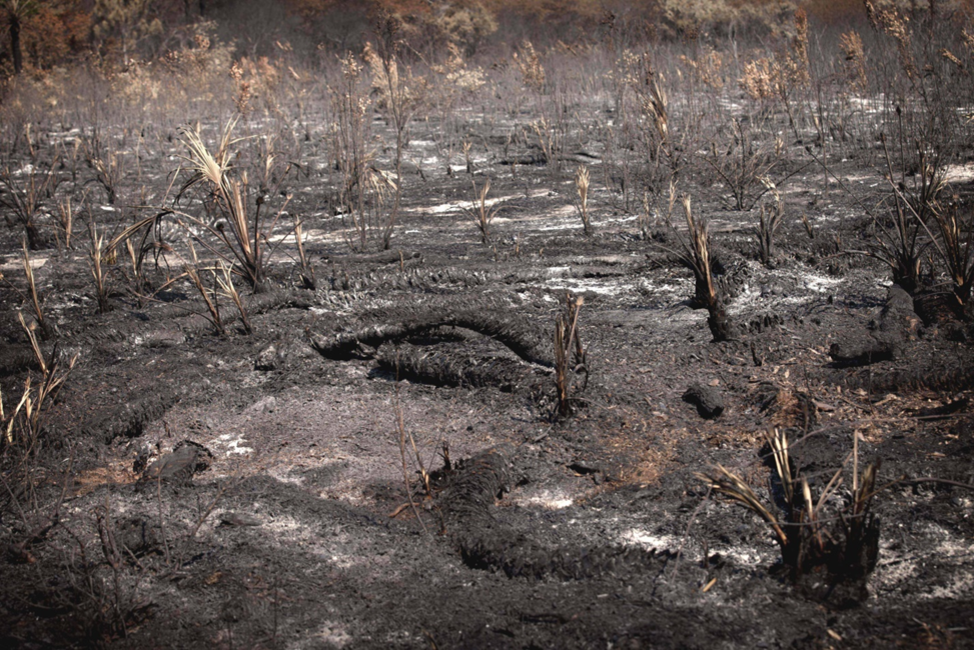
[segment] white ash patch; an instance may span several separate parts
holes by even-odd
[[[631,528],[621,533],[618,540],[622,545],[639,546],[647,550],[666,551],[674,553],[680,551],[683,558],[692,561],[700,560],[700,552],[692,541],[676,535],[656,535],[646,530],[637,528]],[[757,547],[740,545],[736,546],[723,545],[709,546],[708,553],[712,554],[718,553],[733,560],[737,564],[741,566],[758,566],[771,564],[777,559],[777,555],[774,548],[763,549]]]
[[[870,579],[870,590],[881,592],[906,592],[919,599],[946,599],[969,598],[974,592],[974,541],[958,537],[938,525],[932,523],[924,527],[921,538],[916,545],[906,549],[902,548],[888,535],[880,542],[880,559]],[[931,578],[933,564],[941,567],[936,578]]]
[[[858,108],[864,114],[868,115],[873,114],[877,114],[883,111],[886,103],[885,93],[879,93],[878,95],[869,97],[855,96],[850,96],[848,99],[850,106]]]
[[[297,641],[288,645],[288,650],[310,650],[314,648],[328,647],[343,648],[349,645],[354,640],[343,625],[337,623],[326,621],[313,633],[307,637]]]
[[[253,448],[244,445],[245,441],[243,437],[238,434],[235,438],[234,434],[221,434],[217,439],[215,446],[219,446],[224,447],[226,456],[238,454],[246,455],[254,452]]]
[[[799,305],[821,299],[822,294],[827,294],[843,284],[846,280],[818,274],[802,269],[778,269],[770,272],[756,262],[751,262],[752,276],[728,307],[728,313],[732,316],[739,316],[755,310],[771,310],[782,305]]]
[[[623,293],[632,288],[630,284],[628,287],[625,283],[620,283],[618,278],[611,279],[597,278],[559,278],[546,281],[544,287],[557,290],[568,290],[574,293],[590,292],[613,296]]]
[[[640,278],[637,282],[636,289],[644,296],[668,301],[677,302],[690,297],[694,290],[694,284],[692,280],[688,278],[668,278],[660,282],[656,282],[647,278]]]
[[[257,519],[261,521],[262,527],[271,533],[267,538],[270,543],[292,545],[296,542],[306,543],[317,539],[317,535],[310,526],[290,515],[280,514],[271,517],[264,515],[256,515]]]
[[[22,256],[17,256],[11,260],[1,265],[0,266],[0,271],[19,271],[23,272],[23,261]],[[47,262],[50,256],[36,256],[32,254],[29,259],[29,262],[32,269],[37,269],[43,267]]]
[[[974,163],[968,163],[960,165],[948,165],[945,171],[945,180],[949,183],[968,183],[974,181]]]
[[[479,201],[456,201],[439,204],[437,205],[406,209],[405,211],[416,214],[448,214],[460,212],[464,210],[476,210],[479,206]],[[516,197],[516,195],[504,196],[486,199],[485,204],[488,208],[499,203],[508,201]]]
[[[570,495],[563,491],[544,490],[535,494],[527,495],[520,495],[515,498],[511,498],[511,503],[516,506],[527,507],[540,507],[549,510],[559,510],[574,506],[574,500]]]
[[[655,535],[645,530],[633,528],[623,532],[620,536],[620,541],[626,545],[635,545],[640,546],[648,550],[667,550],[675,552],[681,547],[681,538],[674,535]]]
[[[305,481],[304,477],[300,476],[296,476],[292,473],[291,468],[276,466],[267,470],[268,475],[280,482],[283,483],[299,486],[303,485]]]

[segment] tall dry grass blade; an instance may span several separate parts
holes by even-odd
[[[696,473],[695,476],[706,483],[714,491],[724,495],[739,503],[756,514],[771,526],[778,542],[783,549],[788,543],[788,539],[777,517],[766,508],[747,483],[721,465],[717,464],[712,466],[710,474]]]
[[[28,249],[28,244],[24,239],[22,251],[22,262],[27,282],[28,290],[32,312],[36,322],[41,332],[42,338],[46,339],[50,337],[52,333],[49,323],[45,319],[41,305],[41,299],[36,284],[33,267]]]
[[[44,377],[48,377],[49,369],[38,341],[32,328],[28,326],[21,311],[18,311],[18,318],[28,338],[32,351]]]
[[[238,310],[246,334],[252,334],[253,330],[241,297],[233,283],[231,266],[221,262],[218,266],[219,272],[216,276],[218,284],[225,295],[230,298]]]
[[[199,272],[194,266],[186,265],[185,272],[203,299],[206,307],[209,313],[209,319],[213,324],[220,336],[225,336],[226,332],[219,310],[218,304],[212,298],[210,290],[205,287]]]
[[[583,224],[583,230],[586,235],[591,234],[591,227],[588,206],[588,199],[590,180],[588,168],[581,164],[576,170],[575,179],[575,183],[578,199],[576,207],[581,217]]]

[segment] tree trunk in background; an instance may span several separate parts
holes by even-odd
[[[21,74],[23,65],[20,37],[20,18],[15,12],[10,11],[9,26],[11,45],[11,50],[15,74]]]

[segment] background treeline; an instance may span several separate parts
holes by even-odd
[[[237,56],[270,56],[285,42],[296,55],[310,58],[357,48],[393,23],[398,35],[420,54],[453,42],[470,55],[484,48],[503,47],[529,40],[542,47],[562,43],[573,46],[610,42],[623,47],[634,41],[649,38],[694,38],[703,34],[761,38],[790,28],[795,10],[801,5],[813,21],[844,25],[866,19],[860,0],[810,0],[798,3],[787,0],[377,0],[0,0],[0,75],[8,76],[24,70],[37,72],[82,59],[109,66],[160,58],[193,44],[203,23],[208,39],[231,46]],[[929,11],[947,3],[928,2],[921,7],[905,3],[904,10]]]

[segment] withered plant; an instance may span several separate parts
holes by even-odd
[[[845,465],[855,454],[851,453],[814,499],[809,482],[790,457],[787,436],[777,429],[765,433],[774,471],[769,487],[772,505],[766,505],[743,478],[720,465],[713,466],[709,472],[696,474],[710,489],[733,500],[760,517],[771,529],[780,551],[783,565],[793,579],[824,569],[833,582],[863,580],[874,568],[878,557],[879,521],[871,512],[872,500],[877,491],[876,484],[879,462],[871,463],[860,475],[857,462],[853,462],[851,496],[847,505],[837,505],[837,492],[842,484]]]
[[[748,212],[770,189],[767,183],[768,176],[781,161],[784,145],[780,138],[776,139],[774,146],[763,146],[755,143],[749,122],[743,119],[734,119],[733,124],[733,140],[729,147],[723,152],[719,149],[716,140],[711,141],[709,152],[704,159],[731,193],[733,209]]]
[[[55,334],[55,330],[53,326],[45,317],[42,307],[42,300],[36,285],[33,266],[31,261],[27,243],[24,241],[22,249],[22,262],[27,283],[28,299],[28,303],[37,326],[40,330],[42,338],[46,340],[53,338]]]
[[[774,206],[763,205],[760,207],[759,222],[755,232],[758,245],[759,259],[763,265],[770,266],[774,256],[774,237],[783,220],[784,214],[784,207],[780,195],[776,190],[772,190],[774,197]]]
[[[314,269],[309,260],[306,254],[304,246],[304,236],[302,224],[298,217],[294,216],[294,235],[299,258],[301,279],[304,288],[314,291],[317,287]]]
[[[255,293],[265,290],[266,266],[269,257],[283,238],[272,245],[271,237],[291,198],[288,194],[275,213],[268,209],[267,222],[262,222],[262,211],[267,201],[264,193],[258,194],[252,214],[248,207],[250,199],[249,185],[246,171],[239,180],[230,174],[230,161],[233,155],[231,148],[236,141],[230,137],[236,120],[231,120],[225,127],[219,148],[212,154],[203,143],[198,129],[182,128],[183,143],[189,151],[188,160],[192,175],[179,192],[180,196],[192,187],[203,184],[211,192],[221,218],[215,223],[182,211],[178,212],[179,222],[186,227],[192,238],[221,260],[235,265],[235,272],[242,276]]]
[[[74,218],[74,214],[70,197],[65,197],[57,202],[57,216],[59,225],[64,236],[64,249],[71,250],[71,240],[73,232]],[[60,247],[60,237],[58,240]]]
[[[107,201],[111,206],[117,202],[119,188],[125,169],[122,156],[111,148],[104,145],[97,131],[96,130],[90,137],[82,137],[82,146],[86,162],[95,175],[91,181],[101,186],[105,192]]]
[[[727,341],[731,335],[731,324],[721,295],[712,273],[711,245],[708,222],[693,215],[690,196],[684,195],[682,199],[682,205],[688,228],[688,236],[684,237],[674,230],[674,234],[679,243],[680,247],[672,251],[681,263],[692,271],[695,279],[695,292],[692,302],[697,306],[706,308],[708,312],[708,326],[715,342]]]
[[[38,165],[31,164],[18,171],[11,171],[8,165],[0,169],[0,204],[10,210],[3,215],[10,226],[18,225],[24,228],[30,250],[37,250],[47,244],[39,229],[38,218],[46,202],[54,198],[59,182],[56,171],[57,159],[46,170],[42,171]]]
[[[249,335],[253,332],[249,317],[242,298],[234,285],[231,267],[222,261],[218,264],[218,268],[214,270],[214,274],[217,284],[223,295],[231,300],[239,313],[244,333]]]
[[[50,359],[46,359],[33,332],[19,312],[19,320],[29,339],[41,372],[40,381],[36,382],[29,376],[25,379],[23,391],[17,405],[9,416],[4,413],[2,395],[0,395],[0,422],[3,428],[3,447],[8,448],[16,447],[24,457],[38,451],[44,431],[44,419],[50,407],[77,361],[78,355],[73,356],[64,368],[62,358],[55,350]]]
[[[577,195],[577,200],[575,204],[576,209],[582,221],[584,234],[589,236],[592,232],[588,204],[589,188],[590,180],[588,168],[581,164],[576,171],[575,178],[575,184]]]
[[[220,259],[214,267],[199,267],[193,264],[185,264],[184,272],[203,300],[207,311],[202,315],[213,324],[218,335],[226,337],[228,323],[221,311],[220,298],[227,298],[234,304],[240,317],[243,332],[248,335],[254,332],[243,299],[233,283],[233,273],[230,265]],[[206,277],[211,278],[212,287],[207,286]]]
[[[372,103],[362,65],[350,52],[341,59],[341,74],[339,86],[329,89],[333,113],[336,117],[333,131],[336,166],[341,175],[340,198],[343,210],[342,216],[350,226],[352,233],[347,239],[349,246],[362,252],[369,247],[371,240],[378,238],[377,248],[384,248],[390,240],[394,225],[385,220],[383,212],[388,191],[397,187],[393,177],[375,167],[375,151],[370,148],[371,124],[370,114]]]
[[[467,213],[471,215],[476,224],[481,237],[481,242],[485,245],[489,244],[490,240],[490,224],[499,212],[501,208],[491,208],[488,204],[487,195],[490,188],[490,179],[488,178],[480,189],[477,188],[475,181],[472,181],[474,192],[476,198],[472,203],[472,209],[468,208],[463,208]]]
[[[108,278],[108,267],[114,264],[117,259],[117,253],[113,246],[105,244],[105,235],[99,232],[93,217],[88,221],[89,239],[89,249],[88,253],[90,269],[94,280],[98,307],[98,312],[103,314],[111,311],[111,304],[108,297],[109,293]]]
[[[206,318],[214,325],[218,335],[222,336],[226,336],[226,329],[222,319],[218,303],[216,297],[216,291],[210,288],[205,285],[198,269],[191,265],[186,265],[184,272],[198,292],[203,300],[207,310]]]
[[[581,395],[587,387],[589,372],[585,350],[580,339],[578,318],[580,309],[584,302],[583,298],[566,294],[564,310],[556,316],[554,339],[555,365],[555,377],[557,394],[556,417],[563,418],[569,416],[578,404]],[[580,376],[584,376],[580,386],[576,379]]]
[[[393,188],[394,195],[382,234],[381,246],[383,250],[389,249],[392,235],[399,217],[403,187],[402,158],[407,136],[407,128],[413,115],[425,104],[427,80],[414,74],[402,61],[401,52],[404,44],[400,36],[401,19],[390,14],[380,19],[378,47],[373,48],[370,42],[366,44],[364,56],[372,71],[372,84],[379,94],[379,109],[384,112],[395,131],[395,180]]]
[[[396,510],[391,516],[396,516],[408,507],[422,527],[424,533],[429,534],[416,503],[410,477],[409,459],[410,451],[414,455],[417,469],[421,480],[425,500],[433,500],[433,487],[432,476],[422,458],[414,437],[411,432],[407,430],[401,404],[398,376],[397,377],[394,400],[394,410],[397,442],[400,454],[401,468],[403,477],[407,503]]]

